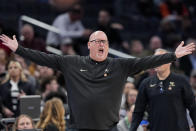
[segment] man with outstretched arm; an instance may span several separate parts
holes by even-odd
[[[195,49],[195,45],[193,43],[183,46],[183,42],[177,47],[175,53],[169,53],[162,55],[154,56],[150,56],[142,58],[112,58],[108,57],[108,52],[109,46],[108,39],[105,33],[101,31],[96,31],[90,35],[89,42],[88,41],[89,56],[63,56],[48,54],[41,52],[25,48],[19,45],[14,35],[12,40],[5,35],[0,35],[0,40],[2,40],[4,45],[8,46],[12,51],[20,55],[25,58],[27,58],[40,65],[46,66],[60,70],[63,74],[65,78],[67,91],[68,95],[68,103],[70,107],[70,116],[71,128],[82,130],[106,130],[111,131],[116,129],[116,125],[119,119],[119,112],[123,88],[123,85],[126,80],[128,76],[132,75],[146,69],[153,68],[160,65],[174,61],[179,58],[192,53]]]

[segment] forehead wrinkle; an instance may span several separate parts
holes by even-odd
[[[90,41],[94,40],[96,37],[96,36],[101,35],[99,36],[104,35],[106,39],[107,40],[108,40],[106,34],[102,31],[96,31],[94,32],[90,35],[89,40]]]

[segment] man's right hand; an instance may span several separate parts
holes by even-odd
[[[7,36],[3,34],[4,35],[0,35],[0,39],[3,43],[1,44],[3,44],[9,48],[14,52],[16,51],[18,47],[18,43],[14,34],[13,39],[11,39]]]
[[[192,53],[195,49],[196,46],[195,43],[191,43],[187,45],[183,46],[184,45],[184,41],[182,41],[180,45],[176,48],[175,52],[176,58],[180,58],[186,55],[192,54]]]

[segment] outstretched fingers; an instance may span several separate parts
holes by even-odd
[[[13,39],[8,37],[9,36],[7,36],[3,34],[4,35],[0,35],[0,39],[2,42],[2,44],[6,45],[8,47],[13,51],[15,52],[18,46],[18,44],[15,36],[13,36]]]
[[[0,39],[4,42],[7,43],[8,42],[10,38],[3,34],[4,35],[0,35]]]
[[[186,50],[190,50],[194,51],[195,49],[195,45],[193,44],[194,45],[189,45],[188,47],[188,44],[185,48]]]
[[[4,42],[6,42],[6,38],[2,35],[0,35],[0,39]]]
[[[185,54],[187,55],[192,54],[192,51],[187,51]]]
[[[13,36],[13,40],[16,40],[16,36],[14,34]]]
[[[178,46],[181,47],[184,45],[184,41],[181,41],[180,45]]]
[[[191,43],[185,46],[186,47],[195,47],[195,44],[193,43]]]
[[[5,39],[9,40],[10,38],[4,34],[2,35]]]
[[[191,54],[195,49],[195,47],[190,47],[185,49],[185,53]]]

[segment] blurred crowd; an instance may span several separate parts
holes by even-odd
[[[192,21],[194,14],[196,5],[194,5],[194,1],[188,0],[133,0],[126,5],[127,0],[116,0],[113,4],[115,8],[103,8],[99,10],[98,9],[96,23],[93,23],[93,28],[85,27],[86,23],[83,23],[84,16],[88,16],[89,12],[85,12],[82,2],[80,3],[70,2],[71,7],[62,7],[62,1],[55,2],[55,0],[49,1],[45,0],[45,2],[49,2],[57,8],[66,8],[65,12],[57,15],[52,24],[55,28],[59,29],[60,33],[48,31],[46,38],[38,36],[34,25],[26,23],[22,25],[18,32],[19,43],[23,46],[29,48],[42,51],[48,53],[52,53],[47,50],[47,46],[51,46],[60,50],[65,55],[88,55],[88,51],[87,44],[89,35],[96,30],[102,30],[107,34],[110,46],[112,48],[136,57],[142,57],[153,54],[156,49],[163,48],[173,51],[179,43],[184,39],[185,43],[196,42],[195,34]],[[57,130],[62,131],[66,129],[68,130],[69,120],[69,110],[67,104],[66,84],[61,73],[47,67],[40,66],[17,55],[12,53],[7,47],[0,44],[0,112],[3,118],[9,118],[13,117],[17,118],[13,127],[14,130],[39,128],[49,130]],[[138,73],[133,79],[127,81],[124,85],[124,90],[119,117],[120,121],[118,124],[119,131],[129,131],[134,105],[138,92],[138,88],[142,80],[150,76],[155,75],[155,71],[152,69]],[[192,54],[182,58],[174,62],[171,69],[176,72],[184,74],[189,80],[190,84],[195,95],[196,95],[196,51]],[[40,119],[36,125],[30,116],[24,115],[20,115],[19,101],[21,96],[30,95],[41,95],[41,112]],[[130,23],[123,22],[129,20],[145,21],[153,32],[144,38],[130,36],[129,40],[124,35],[123,32],[127,32],[126,26]],[[137,131],[148,131],[148,114],[147,111]],[[9,27],[0,24],[0,34],[4,33],[10,36],[16,32],[10,32]],[[158,27],[152,26],[155,21],[159,22]],[[143,32],[138,28],[138,32],[142,34]],[[65,123],[64,119],[64,115],[67,118]],[[132,32],[131,28],[128,32]],[[111,57],[119,57],[115,56],[111,55]],[[194,126],[190,123],[190,127]]]

